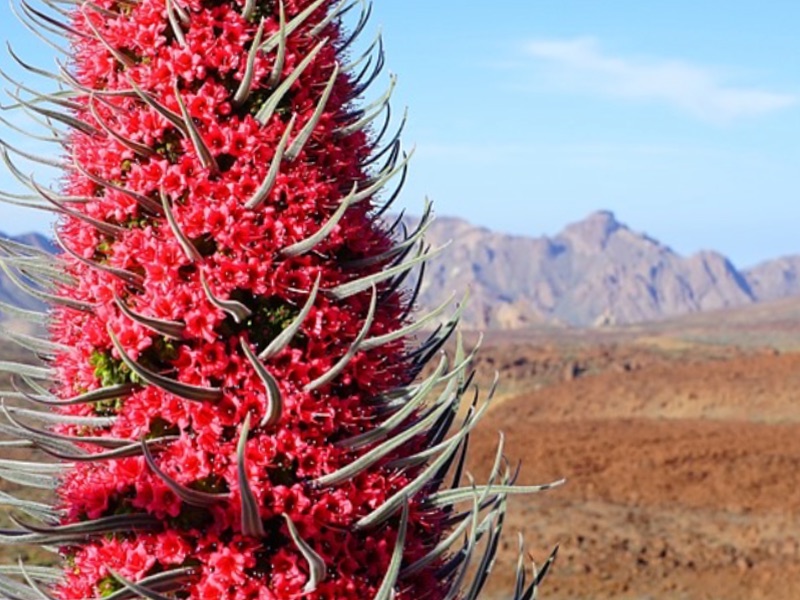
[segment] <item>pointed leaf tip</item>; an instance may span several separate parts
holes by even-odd
[[[242,520],[242,534],[253,537],[263,538],[266,534],[261,517],[257,500],[250,486],[247,476],[245,457],[246,445],[250,428],[250,415],[249,412],[243,424],[237,448],[237,471],[240,491]]]

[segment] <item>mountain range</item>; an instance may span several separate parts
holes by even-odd
[[[738,307],[800,294],[800,255],[770,260],[745,270],[737,268],[728,258],[715,251],[703,251],[684,257],[666,245],[619,222],[610,211],[598,211],[578,222],[569,225],[553,237],[529,237],[505,235],[449,217],[437,218],[429,228],[425,239],[435,246],[453,240],[445,252],[431,261],[419,296],[422,306],[435,306],[455,290],[469,289],[471,294],[462,319],[466,326],[483,329],[515,329],[544,324],[556,324],[580,327],[637,323],[667,318],[695,312]]]
[[[684,257],[660,242],[619,222],[610,211],[599,211],[566,227],[554,237],[530,237],[506,235],[473,225],[459,218],[441,217],[434,220],[426,234],[426,241],[434,247],[450,242],[448,248],[429,262],[418,300],[422,308],[434,308],[453,295],[469,290],[470,296],[461,320],[467,328],[483,329],[516,329],[546,324],[581,327],[626,324],[657,320],[696,312],[738,307],[800,295],[800,254],[767,261],[748,269],[740,269],[719,252],[703,251]],[[0,301],[27,307],[38,305],[0,273]],[[45,236],[35,233],[11,239],[52,251],[53,246]],[[416,225],[414,218],[405,220],[410,229]]]

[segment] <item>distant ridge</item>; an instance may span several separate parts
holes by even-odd
[[[451,241],[447,250],[428,265],[419,298],[421,307],[433,308],[455,294],[470,290],[470,298],[462,318],[465,326],[478,329],[516,329],[545,324],[581,327],[621,325],[665,319],[691,313],[743,306],[800,295],[800,254],[763,262],[748,270],[739,270],[728,258],[715,251],[702,251],[684,258],[668,246],[619,222],[611,211],[599,211],[567,226],[555,236],[531,237],[504,235],[453,217],[438,217],[429,228],[425,239],[435,246]],[[15,287],[0,271],[0,301],[24,307],[40,309],[40,303]],[[10,238],[54,253],[54,244],[43,234],[31,233]],[[405,222],[412,228],[416,219],[408,218]]]
[[[428,266],[420,297],[422,306],[435,306],[456,291],[470,288],[471,296],[463,319],[468,327],[491,329],[513,329],[547,323],[581,327],[636,323],[657,320],[695,312],[738,307],[800,294],[800,256],[786,257],[763,263],[749,270],[739,270],[728,258],[715,251],[702,251],[687,257],[681,256],[666,245],[619,222],[611,211],[598,211],[566,227],[555,236],[534,238],[501,234],[449,217],[437,218],[430,228],[426,239],[435,246],[452,239],[451,247]]]

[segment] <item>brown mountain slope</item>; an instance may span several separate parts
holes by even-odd
[[[800,293],[797,275],[800,270],[800,257],[782,259],[762,264],[750,271],[740,271],[726,258],[717,252],[705,251],[686,257],[679,255],[667,246],[618,222],[611,212],[599,211],[567,227],[556,236],[532,238],[499,234],[454,218],[438,218],[430,228],[426,239],[436,246],[451,240],[451,246],[430,264],[421,290],[421,304],[430,307],[437,305],[455,292],[469,288],[472,296],[465,312],[465,323],[473,328],[516,329],[544,323],[583,326],[645,322],[690,313],[741,306]]]

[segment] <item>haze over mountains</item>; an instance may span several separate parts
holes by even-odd
[[[679,255],[666,245],[622,224],[609,211],[599,211],[576,223],[570,224],[555,236],[534,238],[506,235],[475,226],[456,218],[438,217],[429,228],[425,239],[435,247],[452,239],[451,245],[428,265],[419,300],[423,307],[435,307],[456,293],[458,298],[468,288],[471,295],[463,317],[465,327],[484,329],[514,329],[544,324],[582,327],[646,322],[696,312],[735,307],[800,295],[800,255],[778,258],[742,271],[719,252],[704,251],[688,256]],[[0,301],[30,307],[37,305],[0,272]],[[29,234],[14,239],[53,251],[47,238],[39,234]]]
[[[501,234],[453,218],[439,217],[430,228],[426,239],[435,246],[452,239],[450,247],[429,265],[420,296],[423,306],[434,306],[455,291],[470,288],[471,294],[464,318],[465,325],[480,328],[511,329],[546,323],[581,327],[608,324],[627,324],[661,319],[694,312],[736,307],[800,294],[800,255],[768,261],[746,270],[739,269],[717,251],[702,251],[685,258],[663,244],[622,224],[609,211],[599,211],[576,223],[570,224],[554,237],[531,238]]]

